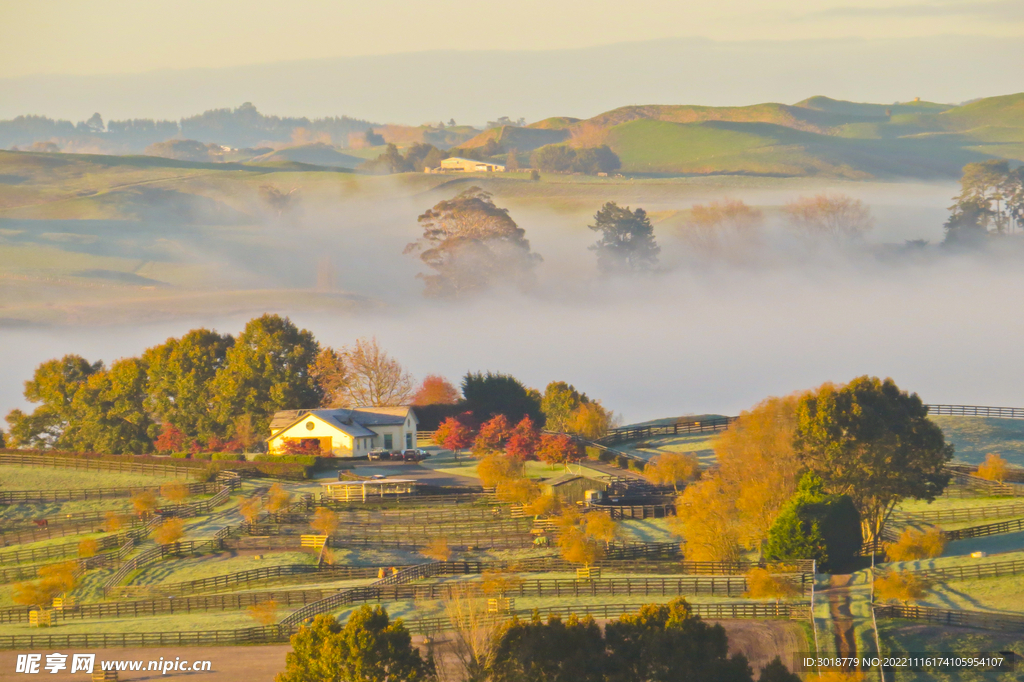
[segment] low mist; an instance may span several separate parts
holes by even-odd
[[[862,242],[839,245],[806,241],[787,224],[778,207],[795,197],[820,191],[823,187],[688,188],[685,197],[626,185],[607,189],[607,198],[650,211],[661,250],[661,271],[629,277],[602,278],[587,247],[597,238],[585,225],[604,199],[528,200],[496,192],[495,203],[507,207],[543,261],[537,269],[537,286],[528,291],[500,291],[457,302],[423,298],[417,258],[401,254],[404,246],[419,237],[416,215],[468,184],[420,192],[307,197],[292,213],[266,217],[262,224],[239,231],[170,234],[180,257],[216,270],[223,280],[264,289],[313,287],[325,260],[337,291],[361,303],[351,309],[267,306],[314,332],[320,343],[338,347],[370,335],[419,378],[434,372],[456,381],[469,370],[505,371],[540,389],[551,380],[567,380],[622,415],[625,422],[703,412],[734,414],[765,397],[865,374],[888,376],[929,402],[1019,405],[1023,364],[1018,348],[1024,321],[1014,312],[1023,281],[1013,235],[984,252],[958,253],[937,247],[954,185],[855,184],[840,188],[870,205],[876,225]],[[22,384],[41,361],[70,352],[110,362],[201,325],[236,334],[255,312],[231,311],[125,324],[0,329],[5,352],[0,360],[0,411],[23,405]],[[677,235],[678,211],[720,196],[739,198],[764,210],[767,218],[753,255],[699,254]],[[930,246],[906,246],[905,240],[928,239]]]

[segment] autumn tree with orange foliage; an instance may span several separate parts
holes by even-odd
[[[779,575],[773,575],[765,568],[755,567],[746,574],[747,590],[743,596],[750,599],[774,599],[777,603],[783,599],[788,599],[798,596],[803,593],[791,580]]]
[[[532,419],[528,416],[524,416],[520,422],[514,427],[506,443],[505,451],[508,456],[519,461],[525,461],[534,458],[540,443],[540,433]]]
[[[502,451],[512,432],[511,424],[504,414],[498,414],[482,424],[479,429],[473,444],[475,456],[481,457],[490,453]]]
[[[95,538],[87,538],[80,541],[78,545],[78,554],[79,558],[87,558],[95,556],[99,550],[99,544]]]
[[[262,508],[262,502],[260,498],[254,495],[254,496],[240,500],[239,503],[239,512],[248,524],[252,524],[258,516]]]
[[[750,410],[742,413],[713,443],[719,465],[716,474],[688,486],[677,501],[677,516],[671,523],[674,531],[687,541],[685,551],[688,559],[728,561],[738,559],[742,545],[752,549],[759,547],[765,540],[782,507],[797,489],[801,468],[793,443],[796,424],[796,409],[800,395],[768,398]]]
[[[294,495],[283,488],[279,483],[274,483],[268,491],[267,509],[273,513],[283,512],[291,503]]]
[[[919,531],[909,527],[901,535],[897,542],[885,544],[885,551],[890,561],[913,561],[922,559],[935,558],[941,556],[946,546],[946,541],[940,528],[931,528],[925,531]]]
[[[685,555],[687,560],[700,561],[737,561],[740,557],[740,528],[733,493],[719,475],[713,475],[688,486],[678,498],[676,505],[676,516],[669,519],[669,526],[671,530],[685,539]]]
[[[337,513],[322,507],[318,507],[315,512],[313,518],[310,523],[310,527],[319,534],[328,536],[332,535],[339,526],[340,520]]]
[[[249,606],[247,610],[250,617],[261,625],[268,626],[277,622],[277,618],[278,604],[273,599]]]
[[[156,542],[161,545],[175,543],[183,537],[184,533],[184,520],[179,518],[169,518],[154,529],[153,536]]]
[[[1003,483],[1008,472],[1008,462],[998,454],[992,453],[988,453],[984,462],[978,466],[976,475],[983,479],[1000,483]]]
[[[564,464],[580,458],[579,446],[571,437],[565,434],[542,434],[537,452],[538,459],[550,465]]]
[[[657,485],[672,485],[677,493],[679,484],[689,481],[696,475],[699,469],[699,462],[695,455],[688,453],[664,452],[650,461],[644,469],[644,475],[653,483]]]
[[[438,562],[443,562],[447,561],[451,558],[452,554],[447,538],[441,537],[430,539],[420,552],[424,556]]]
[[[783,506],[796,490],[799,482],[801,467],[794,445],[797,406],[801,396],[796,394],[785,397],[772,397],[763,401],[750,410],[742,413],[714,442],[714,451],[719,465],[718,472],[724,488],[733,499],[737,533],[748,540],[751,550],[759,545],[768,537],[768,532]]]
[[[912,573],[899,571],[891,571],[875,579],[873,584],[876,598],[882,601],[898,600],[905,604],[910,601],[922,599],[932,586],[927,580]]]
[[[470,445],[473,441],[473,432],[462,420],[453,417],[449,417],[440,423],[434,435],[434,442],[439,446],[452,451],[457,460],[459,452]]]
[[[181,503],[189,497],[191,493],[187,484],[177,481],[173,481],[161,485],[161,496],[173,503]]]
[[[157,501],[155,494],[150,491],[141,491],[131,496],[131,503],[135,513],[142,517],[146,517],[156,509]]]
[[[426,376],[412,397],[411,402],[415,406],[446,404],[444,405],[453,405],[458,403],[460,396],[459,392],[453,384],[442,376],[432,374]]]

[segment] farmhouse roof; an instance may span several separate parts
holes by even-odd
[[[554,487],[557,487],[578,479],[596,480],[585,476],[577,474],[564,474],[558,477],[544,481],[543,485]]]
[[[410,414],[415,418],[415,414],[409,406],[398,407],[367,407],[328,409],[296,410],[285,410],[276,412],[271,420],[270,427],[274,433],[290,428],[309,415],[313,415],[350,436],[357,437],[370,437],[378,435],[367,427],[374,426],[389,426],[402,425]]]

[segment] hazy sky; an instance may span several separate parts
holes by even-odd
[[[535,50],[584,47],[626,41],[695,36],[724,40],[790,40],[844,37],[887,38],[950,35],[1024,36],[1024,0],[721,0],[517,0],[513,3],[490,0],[376,0],[369,2],[322,0],[62,0],[58,2],[0,1],[0,78],[37,74],[105,74],[167,69],[219,67],[304,59],[446,49]]]

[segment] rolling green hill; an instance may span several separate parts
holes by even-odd
[[[274,162],[283,161],[300,163],[315,166],[354,169],[365,160],[342,152],[329,145],[320,142],[281,149],[253,158],[249,163]]]
[[[524,128],[506,127],[486,131],[463,146],[476,148],[494,139],[504,150],[531,151],[543,145],[566,142],[576,147],[607,145],[620,156],[623,172],[647,174],[730,174],[837,177],[854,179],[911,177],[936,178],[957,176],[965,163],[996,157],[1024,161],[1024,93],[978,100],[961,106],[919,101],[889,104],[856,103],[815,96],[793,105],[770,103],[738,107],[714,107],[679,105],[652,105],[620,107],[585,120],[553,117]]]

